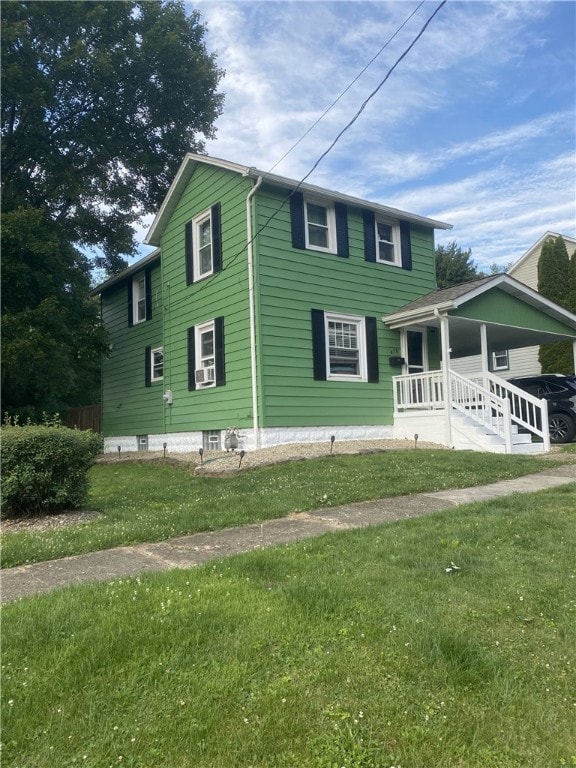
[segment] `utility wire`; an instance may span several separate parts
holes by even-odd
[[[364,101],[350,121],[345,125],[325,151],[319,156],[305,176],[296,183],[295,187],[286,197],[275,211],[271,214],[250,239],[229,261],[225,269],[229,269],[232,265],[267,227],[270,223],[284,208],[286,204],[316,169],[320,163],[329,153],[341,138],[357,120],[373,97],[379,92],[401,61],[405,58],[425,32],[431,22],[448,0],[442,0],[421,28],[417,35],[389,69],[384,77],[377,86]],[[211,276],[199,286],[195,296],[211,282]],[[174,306],[189,300],[185,298],[177,302]],[[422,2],[409,18],[424,4]],[[380,54],[378,52],[372,61]],[[407,19],[402,26],[406,24],[409,19]]]
[[[306,131],[268,171],[269,173],[276,168],[311,132],[343,97],[360,78],[388,46],[423,5],[425,0],[421,0],[419,4],[414,10],[388,39],[374,56],[330,105],[324,111],[310,127]]]

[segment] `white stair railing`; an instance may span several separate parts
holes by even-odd
[[[550,444],[546,401],[537,398],[492,374],[485,373],[482,379],[470,380],[451,370],[448,375],[450,402],[446,403],[443,371],[439,370],[393,377],[394,413],[413,410],[438,410],[449,406],[468,417],[471,421],[485,428],[488,433],[498,435],[504,440],[507,452],[511,452],[512,438],[512,423],[543,441],[543,451],[549,451]]]

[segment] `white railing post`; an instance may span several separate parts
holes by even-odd
[[[512,454],[512,427],[510,407],[510,401],[505,397],[502,402],[503,403],[502,407],[504,434],[506,454]]]
[[[540,399],[541,407],[541,417],[542,435],[545,453],[550,451],[550,432],[548,418],[548,402],[544,399]]]

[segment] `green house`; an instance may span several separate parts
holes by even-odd
[[[446,316],[458,314],[458,328],[467,320],[479,328],[478,344],[487,355],[489,332],[508,320],[502,302],[525,304],[531,344],[539,333],[576,340],[576,317],[546,302],[534,302],[534,292],[506,276],[497,277],[521,287],[514,292],[491,283],[470,301],[448,309],[435,301],[434,230],[450,228],[445,223],[211,157],[188,154],[184,160],[145,240],[157,250],[95,289],[101,295],[102,321],[109,334],[110,352],[103,365],[102,428],[107,449],[190,451],[225,448],[225,435],[239,434],[240,447],[250,450],[281,443],[339,439],[390,438],[405,434],[406,415],[419,414],[408,429],[452,407],[444,398],[451,384]],[[440,443],[454,444],[453,432],[444,416],[441,428],[430,428]],[[424,296],[432,312],[418,312]],[[433,403],[428,388],[436,390]]]

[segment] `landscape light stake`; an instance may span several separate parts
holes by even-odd
[[[241,450],[239,455],[240,457],[238,468],[242,467],[241,466],[242,461],[245,455],[245,451],[243,450]]]
[[[167,444],[165,441],[163,444],[163,456],[164,460],[166,458],[166,454]]]
[[[332,454],[334,443],[336,438],[333,434],[330,439],[331,443],[330,450],[330,454]]]
[[[414,433],[414,438],[415,446],[413,447],[417,448],[418,436],[417,432],[415,435]]]
[[[119,446],[121,445],[117,446],[118,454],[119,458],[120,457],[121,451],[121,446]]]
[[[203,448],[201,448],[199,450],[200,460],[201,466],[203,463]]]

